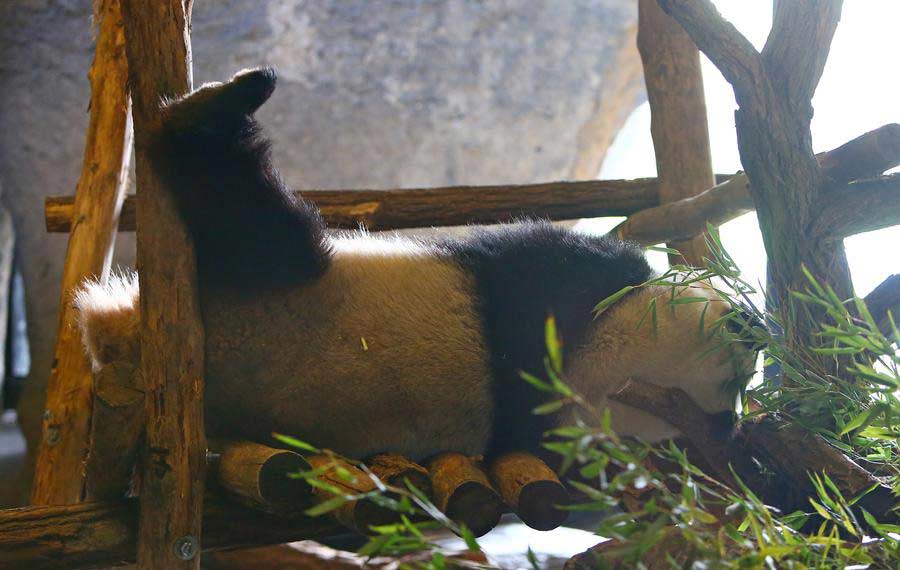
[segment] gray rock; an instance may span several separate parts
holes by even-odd
[[[299,188],[389,187],[538,181],[595,176],[606,148],[626,117],[643,97],[639,62],[633,45],[637,9],[633,0],[493,0],[489,2],[470,0],[196,0],[193,31],[195,83],[223,79],[242,67],[273,64],[280,73],[279,89],[261,114],[275,141],[276,160],[287,182]],[[19,415],[30,442],[35,442],[55,337],[59,283],[67,238],[44,233],[42,206],[44,196],[73,193],[81,165],[89,92],[86,74],[93,55],[89,0],[6,0],[0,4],[0,181],[19,232],[27,284],[34,363]],[[131,262],[134,241],[120,238],[120,262]]]

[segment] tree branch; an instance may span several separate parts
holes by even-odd
[[[819,163],[823,173],[830,183],[836,185],[844,184],[854,181],[877,176],[892,168],[900,165],[900,123],[890,123],[862,135],[829,152],[818,155]]]
[[[822,198],[821,212],[814,222],[812,232],[816,235],[827,235],[833,239],[885,228],[900,224],[900,174],[894,174],[856,182],[841,187],[828,190]]]
[[[739,488],[729,468],[729,462],[743,463],[750,459],[740,454],[732,453],[733,446],[729,442],[731,434],[720,429],[711,417],[707,414],[681,389],[661,387],[652,383],[630,380],[621,390],[609,396],[610,400],[638,409],[664,420],[679,431],[703,456],[704,461],[716,471],[709,474],[735,490]]]
[[[718,68],[729,83],[734,87],[739,99],[753,94],[756,89],[755,85],[766,78],[760,55],[750,42],[729,22],[723,18],[710,0],[658,0],[663,10],[679,22],[694,42]]]
[[[635,241],[647,246],[659,243],[681,241],[704,233],[707,229],[707,223],[718,226],[754,209],[754,204],[749,189],[749,181],[744,173],[738,173],[728,180],[695,196],[637,212],[629,217],[610,232],[620,238]]]
[[[610,232],[621,238],[637,241],[645,245],[687,239],[705,232],[708,223],[717,226],[754,209],[747,176],[740,172],[728,180],[695,196],[635,213]],[[833,150],[817,155],[822,174],[837,188],[853,180],[875,176],[900,164],[900,125],[894,122],[863,134]],[[823,231],[833,231],[830,227],[843,217],[842,209],[852,202],[864,188],[854,184],[851,189],[845,190],[849,196],[835,196],[837,205]],[[887,226],[899,222],[890,222],[891,203],[879,215],[862,219],[870,222],[887,219]],[[845,231],[836,235],[843,237],[850,234]],[[885,189],[880,192],[891,194]]]
[[[775,14],[771,31],[762,53],[765,69],[774,82],[782,84],[785,92],[792,102],[809,104],[823,71],[833,37],[840,18],[843,0],[786,0],[775,3]],[[798,45],[806,48],[798,51]]]
[[[736,430],[725,431],[682,390],[632,380],[609,399],[649,413],[665,421],[678,430],[702,456],[711,471],[709,475],[738,491],[732,471],[766,502],[784,510],[803,508],[813,491],[807,473],[828,473],[846,496],[855,496],[870,488],[870,493],[860,501],[860,505],[876,515],[879,520],[896,521],[898,516],[891,512],[891,489],[851,460],[817,434],[795,426],[771,415],[759,416],[741,423]],[[761,477],[756,460],[779,475],[777,480]]]
[[[892,334],[891,325],[888,316],[889,311],[894,318],[894,322],[900,326],[900,274],[894,274],[889,277],[865,297],[865,303],[882,333],[888,336]],[[894,339],[899,343],[900,339]]]

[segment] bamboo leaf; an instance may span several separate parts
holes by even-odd
[[[273,433],[272,436],[280,442],[298,449],[314,453],[320,453],[319,449],[303,441],[290,436],[277,433]]]
[[[599,302],[594,308],[595,317],[599,315],[624,296],[635,288],[634,286],[627,286]]]
[[[541,391],[548,392],[554,392],[553,387],[549,384],[544,382],[538,378],[533,375],[523,371],[519,371],[520,378],[521,378],[528,383],[537,389]]]
[[[870,423],[876,419],[878,415],[883,411],[883,406],[875,405],[854,416],[850,421],[848,421],[838,435],[840,437],[859,429],[867,427]]]
[[[304,514],[311,517],[316,517],[334,510],[344,505],[347,501],[343,496],[337,496],[314,506],[304,511]]]
[[[559,399],[541,405],[536,407],[531,412],[536,415],[545,415],[556,412],[564,406],[567,402],[567,400]]]
[[[562,343],[558,334],[555,318],[551,315],[546,319],[545,328],[545,341],[550,361],[555,372],[561,373],[563,368],[562,349]]]

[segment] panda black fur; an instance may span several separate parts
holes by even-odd
[[[273,431],[291,434],[357,458],[391,450],[418,459],[446,450],[475,454],[537,448],[543,431],[570,417],[532,415],[531,410],[544,396],[519,378],[519,371],[543,371],[545,318],[553,314],[566,344],[566,381],[600,407],[607,406],[606,397],[632,377],[685,389],[707,412],[730,411],[734,398],[721,389],[724,382],[741,373],[729,358],[697,358],[715,342],[698,331],[702,302],[658,311],[657,335],[639,323],[652,297],[669,293],[668,289],[638,288],[596,320],[590,311],[598,301],[628,285],[639,285],[652,275],[639,247],[608,237],[585,236],[541,222],[525,222],[455,240],[422,241],[355,233],[330,237],[316,209],[287,190],[272,165],[268,145],[252,115],[274,90],[275,76],[271,69],[240,72],[229,83],[208,85],[165,106],[161,130],[151,140],[153,167],[166,179],[193,234],[197,252],[201,305],[206,333],[206,421],[209,434],[267,440]],[[106,285],[86,284],[75,297],[86,346],[97,367],[114,360],[139,359],[137,279],[125,275]],[[653,440],[674,435],[674,430],[656,417],[610,402],[616,430]],[[708,286],[695,286],[688,294],[710,298],[706,319],[710,323],[729,309]]]

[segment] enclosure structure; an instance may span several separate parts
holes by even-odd
[[[190,0],[102,0],[96,58],[91,71],[92,105],[84,167],[75,197],[47,200],[47,230],[70,232],[55,364],[50,383],[31,507],[0,513],[0,558],[22,567],[68,567],[136,561],[143,568],[198,568],[201,551],[324,537],[337,530],[336,521],[259,512],[285,506],[297,489],[284,489],[265,475],[274,463],[283,470],[305,465],[299,455],[244,442],[207,443],[203,429],[203,327],[199,316],[194,255],[169,193],[146,162],[146,138],[158,122],[158,101],[191,91]],[[801,0],[778,3],[772,36],[760,54],[705,0],[641,0],[639,41],[651,107],[658,180],[561,182],[536,185],[305,193],[333,227],[355,227],[360,221],[372,230],[506,221],[525,215],[558,219],[623,215],[629,218],[614,232],[647,245],[669,241],[695,265],[704,262],[703,241],[696,239],[706,228],[756,208],[770,260],[772,286],[782,306],[790,303],[789,291],[799,288],[802,264],[845,298],[852,293],[840,238],[900,222],[900,177],[879,175],[900,163],[900,125],[888,125],[817,157],[812,154],[809,127],[812,98],[840,12],[840,0]],[[108,274],[114,231],[136,230],[141,285],[142,359],[140,370],[104,370],[93,379],[73,319],[69,293],[85,276]],[[431,465],[422,484],[434,487],[438,506],[451,513],[453,492],[467,484],[481,494],[477,523],[489,528],[506,502],[526,520],[529,506],[518,504],[524,488],[535,481],[558,491],[559,483],[534,457],[505,458],[485,474],[467,458],[450,454]],[[723,72],[739,96],[738,133],[746,174],[717,178],[712,173],[697,44]],[[739,462],[742,449],[719,442],[708,418],[678,394],[645,386],[620,394],[621,401],[655,412],[680,429],[713,466]],[[825,444],[795,433],[771,433],[768,423],[752,433],[754,449],[763,450],[774,460],[793,452],[794,466],[782,461],[781,469],[801,485],[807,469],[828,466],[845,474],[841,482],[851,491],[873,485],[873,477]],[[334,517],[344,526],[363,528],[380,516],[351,504]],[[121,498],[139,444],[143,446],[139,500]],[[383,459],[382,476],[423,474],[420,467],[399,458]],[[125,180],[132,143],[132,116],[138,189],[136,198],[125,197]],[[206,483],[209,464],[221,484],[244,505],[207,494]],[[900,302],[895,278],[880,289],[882,314]],[[808,341],[809,323],[798,319],[785,333]],[[534,525],[559,524],[539,516]]]

